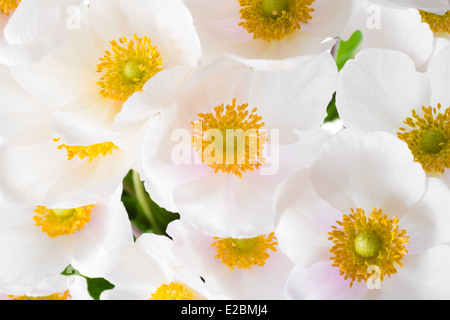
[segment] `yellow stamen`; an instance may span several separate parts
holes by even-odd
[[[422,118],[414,109],[412,112],[412,118],[409,117],[404,121],[411,129],[400,128],[397,134],[399,138],[407,143],[414,157],[415,161],[420,163],[425,171],[429,173],[443,173],[445,169],[450,168],[450,106],[445,111],[441,112],[441,106],[439,103],[436,108],[422,106],[423,114]]]
[[[450,34],[450,11],[448,11],[442,15],[440,15],[420,10],[419,11],[422,18],[422,22],[424,22],[428,24],[433,32],[436,33],[445,33]]]
[[[148,300],[194,300],[194,294],[191,289],[180,283],[171,282],[170,285],[164,284],[157,288],[155,292],[151,294],[151,298]]]
[[[10,298],[12,298],[12,300],[67,300],[71,298],[69,291],[68,290],[63,293],[57,293],[47,296],[19,296],[9,295]]]
[[[351,279],[350,286],[351,288],[354,281],[367,281],[372,274],[368,271],[369,266],[377,266],[380,271],[379,277],[382,282],[385,276],[389,276],[397,272],[395,265],[402,266],[401,261],[403,257],[407,252],[405,245],[409,243],[405,230],[398,230],[399,218],[388,219],[386,215],[383,216],[381,209],[373,208],[373,211],[367,219],[364,210],[360,209],[351,209],[352,213],[348,216],[344,215],[342,221],[337,221],[338,227],[332,226],[333,231],[329,232],[329,239],[333,244],[330,252],[333,256],[330,258],[333,262],[332,266],[340,268],[340,275],[347,279]]]
[[[242,178],[242,173],[248,170],[252,171],[259,168],[265,162],[262,151],[267,140],[266,133],[261,129],[264,125],[262,118],[256,114],[257,108],[253,108],[251,112],[247,110],[249,104],[236,105],[236,99],[233,99],[232,104],[224,107],[224,104],[214,107],[215,114],[211,113],[199,113],[200,121],[192,122],[194,128],[193,143],[194,148],[200,155],[203,163],[207,164],[217,172],[232,173]]]
[[[312,18],[311,13],[315,10],[310,7],[316,0],[238,0],[241,8],[240,11],[242,21],[238,25],[244,27],[248,32],[253,34],[253,39],[261,39],[265,41],[277,40],[278,41],[292,34],[296,31],[301,30],[301,23],[306,24]]]
[[[42,231],[52,238],[55,238],[59,236],[72,234],[78,230],[83,229],[86,223],[90,221],[90,216],[93,206],[94,205],[89,205],[71,209],[49,209],[44,206],[37,206],[33,213],[38,213],[33,218],[37,226],[41,226]]]
[[[0,10],[1,14],[4,14],[8,16],[10,15],[10,11],[12,11],[16,9],[19,5],[21,1],[22,0],[0,0]]]
[[[230,238],[221,239],[219,238],[214,238],[218,241],[213,242],[211,246],[215,246],[217,254],[215,258],[219,259],[232,270],[236,267],[240,269],[250,269],[255,266],[264,266],[269,256],[268,250],[277,251],[276,246],[277,242],[273,232],[267,236],[263,235],[257,237],[240,239]]]
[[[110,142],[96,144],[89,146],[68,146],[64,144],[58,146],[58,150],[66,149],[68,158],[68,161],[72,160],[73,158],[77,156],[81,159],[88,158],[90,162],[99,155],[105,156],[109,154],[112,154],[113,150],[118,148],[114,143]],[[59,139],[54,139],[55,142],[57,142],[61,139],[57,138]]]
[[[155,46],[151,45],[151,40],[147,37],[140,38],[134,33],[134,40],[128,41],[126,37],[119,38],[119,43],[114,40],[110,42],[112,47],[112,52],[106,51],[104,57],[99,59],[101,63],[97,65],[97,72],[103,73],[97,84],[101,87],[100,94],[104,97],[124,102],[134,93],[142,90],[146,82],[155,75],[162,70],[161,64],[162,60]]]

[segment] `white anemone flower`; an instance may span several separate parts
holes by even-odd
[[[408,145],[416,161],[422,165],[424,171],[430,176],[435,176],[441,178],[450,186],[450,56],[450,45],[433,55],[425,72],[417,72],[413,61],[403,53],[389,50],[368,49],[359,53],[354,60],[348,61],[345,67],[340,71],[340,80],[336,96],[336,105],[345,127],[356,127],[371,131],[385,131],[397,136]]]
[[[102,275],[106,267],[103,263],[111,249],[133,242],[132,230],[128,215],[121,201],[122,188],[118,188],[111,196],[104,198],[102,202],[70,205],[70,203],[58,204],[51,206],[46,206],[39,203],[33,206],[22,206],[7,204],[2,204],[0,210],[0,287],[26,287],[36,286],[59,275],[70,265],[86,277],[98,277]]]
[[[130,169],[136,164],[137,156],[133,150],[127,149],[128,144],[120,139],[116,140],[112,137],[105,142],[101,142],[91,145],[71,145],[58,136],[58,132],[50,127],[50,120],[55,110],[41,103],[24,91],[20,85],[15,82],[7,68],[3,66],[0,70],[0,93],[4,97],[0,107],[0,137],[4,138],[0,143],[0,198],[9,203],[15,203],[20,205],[51,204],[64,201],[98,201],[112,193],[121,184],[123,179]]]
[[[152,234],[142,234],[135,242],[117,249],[110,254],[106,262],[108,268],[103,276],[116,287],[101,293],[100,300],[204,300],[213,298],[205,287],[200,275],[184,263],[173,256],[172,249],[173,244],[169,237]]]
[[[223,299],[242,300],[284,300],[284,289],[288,275],[293,267],[292,262],[279,250],[276,237],[273,232],[268,234],[250,238],[224,238],[216,237],[206,234],[201,230],[194,227],[186,220],[182,219],[171,222],[168,226],[167,232],[174,242],[173,247],[173,252],[176,257],[185,262],[200,273],[205,281],[206,287],[213,293]]]
[[[200,71],[185,84],[171,104],[161,112],[161,116],[149,126],[141,149],[140,160],[140,171],[146,187],[155,202],[172,212],[178,212],[196,226],[213,235],[224,237],[251,237],[272,232],[276,219],[273,206],[276,188],[294,168],[308,166],[314,159],[322,142],[329,138],[329,133],[320,128],[326,115],[326,108],[334,92],[336,84],[337,68],[330,54],[324,53],[294,70],[278,73],[258,71],[230,59],[224,59]]]
[[[64,40],[66,30],[77,24],[79,5],[83,0],[5,0],[0,2],[0,64],[16,65],[33,62],[37,61],[43,57],[56,51]]]
[[[445,13],[450,10],[450,0],[387,0],[387,1],[401,5],[407,7],[414,8],[441,15]]]
[[[417,66],[420,66],[428,60],[433,50],[433,33],[427,24],[423,23],[420,15],[418,11],[414,9],[401,7],[384,1],[366,0],[359,0],[355,2],[354,10],[347,26],[342,34],[342,39],[347,40],[355,30],[360,30],[363,35],[363,39],[357,50],[359,51],[370,48],[377,48],[397,50],[403,52],[412,58]]]
[[[337,0],[333,1],[315,0],[219,0],[215,1],[203,0],[184,0],[185,4],[190,10],[202,41],[205,52],[207,63],[224,53],[243,60],[251,60],[252,67],[268,67],[266,60],[278,60],[276,65],[278,68],[280,60],[289,60],[325,51],[331,48],[336,42],[329,40],[340,35],[350,16],[353,4],[353,0]]]
[[[296,265],[289,277],[286,288],[286,298],[293,299],[449,299],[450,236],[448,232],[450,220],[448,213],[450,193],[441,180],[433,178],[427,179],[419,164],[415,163],[406,145],[388,133],[382,132],[367,133],[356,129],[346,129],[333,137],[323,148],[312,168],[300,171],[293,175],[284,187],[284,192],[278,203],[278,209],[282,215],[276,233],[280,248]]]
[[[67,145],[90,145],[107,142],[111,135],[111,127],[124,102],[134,93],[142,90],[149,80],[158,83],[158,79],[166,80],[168,70],[180,65],[195,67],[201,55],[199,40],[194,28],[189,12],[181,0],[145,0],[123,1],[95,0],[89,6],[81,5],[79,13],[80,17],[78,28],[67,31],[65,41],[54,54],[47,56],[35,63],[11,67],[14,77],[27,92],[42,104],[58,110],[52,115],[51,124],[54,131]]]

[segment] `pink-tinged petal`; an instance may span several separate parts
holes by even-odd
[[[297,266],[307,267],[320,260],[327,260],[329,256],[329,250],[333,244],[328,239],[331,226],[335,225],[336,221],[342,219],[342,214],[317,195],[311,183],[310,170],[300,170],[291,175],[287,182],[282,185],[276,207],[277,211],[280,215],[280,219],[276,229],[276,234],[280,248]]]
[[[350,289],[350,279],[345,280],[339,273],[339,268],[331,266],[331,262],[325,261],[321,261],[316,263],[308,268],[295,267],[289,277],[286,287],[285,294],[287,299],[292,300],[360,300],[364,298],[368,290],[365,282],[354,282]]]

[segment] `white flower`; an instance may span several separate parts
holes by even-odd
[[[267,68],[273,60],[279,60],[275,66],[279,67],[281,59],[288,63],[293,58],[314,54],[328,50],[336,42],[327,40],[340,35],[351,13],[353,1],[345,0],[326,1],[322,0],[311,0],[307,1],[287,0],[269,1],[255,0],[251,1],[239,0],[235,1],[225,0],[210,1],[206,0],[185,0],[185,4],[191,11],[204,48],[207,62],[224,53],[243,60],[250,59],[253,67]]]
[[[111,282],[115,287],[102,293],[100,299],[105,300],[195,300],[213,299],[206,289],[199,274],[184,263],[173,256],[172,251],[172,242],[168,237],[151,234],[143,234],[134,243],[117,249],[110,254],[106,263],[108,268],[103,277]]]
[[[21,206],[6,204],[1,204],[0,217],[0,287],[23,287],[36,285],[60,274],[70,265],[84,275],[90,277],[98,277],[102,275],[105,269],[104,260],[111,249],[133,242],[131,227],[126,210],[120,200],[122,188],[118,188],[110,197],[105,198],[102,202],[70,206],[70,203],[58,204],[51,206],[44,206],[38,203],[34,206]]]
[[[166,71],[180,65],[195,66],[200,57],[200,47],[198,38],[195,32],[190,14],[180,0],[146,0],[124,1],[97,0],[92,2],[88,8],[84,5],[80,5],[80,23],[79,28],[67,31],[65,41],[56,53],[45,57],[36,63],[11,67],[14,77],[26,91],[46,106],[58,109],[51,118],[52,130],[68,145],[90,145],[111,141],[111,127],[116,116],[121,110],[124,101],[134,93],[140,91],[149,80],[164,79]]]
[[[207,68],[201,70],[187,82],[171,105],[163,110],[160,117],[148,127],[141,151],[140,162],[141,175],[147,189],[156,203],[170,211],[179,212],[196,226],[216,236],[229,237],[250,237],[268,233],[273,230],[276,217],[272,208],[276,188],[294,168],[308,166],[314,158],[321,144],[330,135],[319,127],[326,115],[325,111],[335,89],[337,72],[335,62],[327,52],[291,71],[278,73],[257,71],[229,59],[224,59]]]
[[[411,8],[414,8],[430,12],[441,15],[445,13],[450,10],[450,0],[387,0],[387,1]]]
[[[397,136],[407,143],[416,160],[430,176],[438,176],[450,185],[450,93],[448,89],[450,84],[450,45],[434,54],[430,61],[426,72],[418,72],[410,58],[402,53],[388,50],[369,49],[361,52],[354,59],[348,62],[341,72],[336,98],[336,104],[340,115],[346,127],[356,127],[371,131],[385,131]]]
[[[413,59],[417,66],[424,64],[430,56],[433,50],[433,34],[428,25],[422,22],[420,14],[417,10],[401,7],[380,1],[368,0],[359,0],[355,2],[354,10],[349,22],[342,35],[343,40],[347,40],[355,30],[361,30],[363,35],[363,39],[357,50],[359,51],[370,48],[376,48],[389,49],[401,51],[408,55]]]
[[[205,281],[206,286],[212,293],[225,299],[240,300],[277,300],[284,299],[284,288],[286,280],[293,266],[292,262],[278,249],[277,241],[273,233],[250,238],[219,238],[206,234],[201,230],[194,227],[187,221],[182,219],[171,222],[168,227],[167,232],[174,242],[173,247],[174,255],[200,273]]]
[[[286,288],[286,298],[292,299],[449,299],[450,237],[448,231],[450,220],[448,209],[450,197],[449,191],[440,180],[433,178],[427,179],[418,164],[414,163],[407,146],[391,135],[383,132],[367,133],[354,129],[346,129],[332,138],[322,149],[320,154],[310,170],[302,170],[293,175],[283,188],[285,192],[278,203],[281,219],[276,232],[280,248],[296,265],[289,278]]]

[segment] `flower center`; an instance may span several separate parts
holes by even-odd
[[[351,279],[350,286],[351,288],[354,281],[367,281],[372,274],[368,271],[368,266],[377,266],[380,271],[380,280],[397,272],[395,265],[402,266],[401,261],[403,257],[407,252],[405,245],[409,243],[405,230],[398,230],[398,218],[388,219],[386,215],[383,216],[381,209],[373,208],[373,211],[367,219],[364,210],[358,208],[355,212],[352,208],[350,216],[344,215],[342,221],[337,221],[338,227],[332,226],[333,231],[329,232],[329,239],[334,244],[330,250],[332,257],[330,258],[333,262],[332,266],[340,268],[340,275],[346,279]]]
[[[263,235],[257,237],[240,239],[230,238],[221,239],[215,238],[217,241],[213,242],[211,246],[215,246],[217,254],[215,258],[221,259],[221,262],[228,266],[232,270],[236,267],[240,269],[250,269],[254,266],[264,266],[266,261],[269,257],[268,250],[277,251],[275,247],[278,244],[273,232],[267,236]]]
[[[10,298],[12,298],[12,300],[67,300],[71,298],[69,291],[68,290],[63,293],[57,293],[47,296],[19,296],[9,295]]]
[[[444,143],[445,145],[446,139],[442,132],[435,129],[428,129],[430,130],[426,130],[421,133],[419,139],[421,148],[425,151],[429,153],[438,154],[443,148]]]
[[[151,294],[150,300],[195,300],[192,290],[184,285],[179,283],[172,282],[168,285],[164,284],[157,288],[155,292]]]
[[[238,0],[241,8],[240,11],[242,21],[238,25],[244,27],[248,32],[253,34],[253,39],[261,39],[265,41],[278,40],[282,40],[285,36],[289,36],[296,31],[301,29],[301,23],[307,23],[312,17],[310,14],[314,9],[310,7],[316,0]]]
[[[421,118],[414,109],[412,112],[412,118],[409,117],[403,122],[411,128],[409,130],[401,128],[397,135],[399,138],[407,143],[416,161],[420,163],[425,171],[429,173],[443,173],[446,168],[450,168],[450,107],[441,113],[441,105],[438,103],[437,108],[427,107],[422,107],[424,114]]]
[[[447,11],[445,14],[441,15],[436,14],[420,10],[419,10],[422,20],[422,22],[424,22],[428,24],[433,32],[436,33],[445,33],[450,34],[450,11]]]
[[[128,41],[126,37],[119,38],[119,43],[114,40],[110,42],[112,52],[106,51],[104,57],[99,59],[101,62],[97,66],[97,72],[102,73],[101,79],[96,83],[101,87],[100,94],[104,97],[124,102],[134,93],[142,90],[146,82],[155,75],[162,70],[161,63],[161,57],[155,46],[151,45],[151,41],[148,37],[140,38],[134,33],[134,40]]]
[[[264,12],[267,16],[272,17],[277,16],[277,17],[281,16],[283,11],[287,12],[289,9],[289,1],[287,0],[263,0],[262,3],[262,8]]]
[[[118,148],[114,143],[110,142],[105,143],[97,144],[89,146],[68,146],[64,144],[58,146],[58,150],[66,149],[68,158],[68,161],[72,160],[73,158],[77,156],[81,159],[88,157],[90,162],[100,154],[104,156],[109,155],[107,154],[112,154],[113,150]],[[55,142],[60,141],[59,137],[58,139],[54,139]]]
[[[33,218],[37,226],[42,227],[42,231],[52,238],[55,238],[59,236],[72,234],[76,231],[84,228],[85,224],[90,221],[90,216],[93,206],[92,205],[91,205],[70,209],[49,209],[44,206],[37,206],[33,213],[38,213]]]
[[[356,253],[365,258],[369,258],[373,257],[377,255],[381,248],[382,244],[381,240],[377,234],[373,232],[363,232],[357,235],[354,242]]]
[[[1,14],[5,14],[5,15],[9,16],[10,12],[16,9],[20,3],[21,0],[0,0],[0,10]]]
[[[193,147],[200,155],[203,163],[207,164],[217,172],[232,173],[242,178],[242,173],[248,170],[251,171],[258,168],[265,163],[262,152],[267,139],[264,131],[260,130],[264,125],[262,118],[256,114],[257,108],[255,108],[249,113],[248,109],[248,104],[236,105],[236,99],[233,99],[232,104],[224,107],[224,104],[214,107],[215,113],[198,114],[200,120],[192,123],[194,129],[193,140]]]

